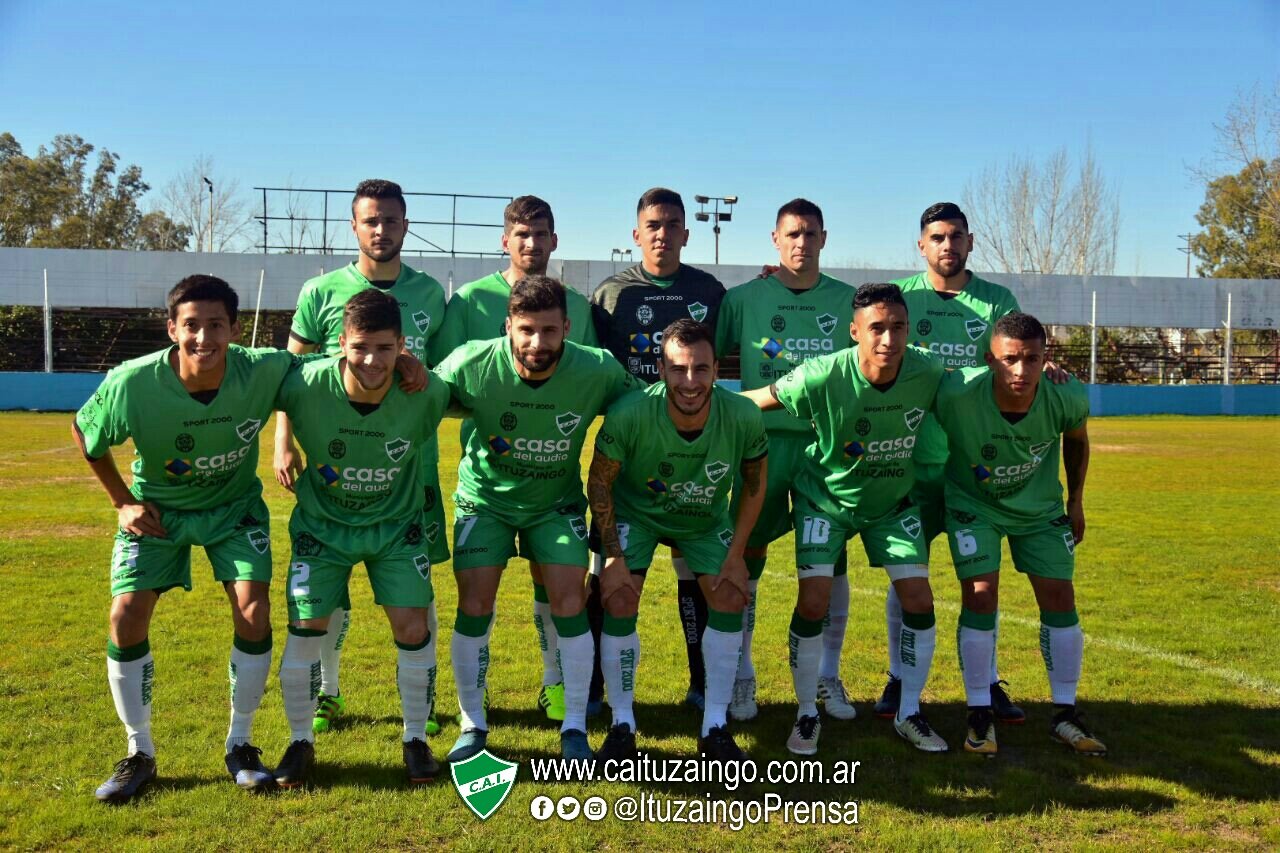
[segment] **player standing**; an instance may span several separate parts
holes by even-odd
[[[958,642],[969,712],[965,750],[990,755],[997,751],[990,694],[1002,538],[1007,538],[1015,569],[1029,577],[1041,613],[1040,644],[1056,711],[1051,723],[1051,735],[1081,754],[1104,755],[1107,747],[1085,727],[1074,705],[1082,666],[1083,636],[1075,604],[1073,581],[1075,551],[1085,533],[1083,499],[1090,452],[1087,430],[1088,398],[1085,386],[1073,378],[1061,385],[1041,381],[1047,337],[1041,324],[1031,315],[1013,312],[996,321],[985,368],[966,368],[947,375],[938,393],[935,412],[951,446],[946,468],[947,535],[963,596]],[[1064,508],[1058,474],[1060,445],[1067,479],[1067,500]]]
[[[717,355],[722,358],[736,351],[740,352],[742,389],[766,388],[808,359],[849,348],[853,287],[820,272],[820,258],[827,236],[820,207],[799,197],[780,207],[772,237],[779,254],[779,267],[769,277],[756,279],[729,290],[722,303],[716,327]],[[790,503],[794,479],[805,462],[805,448],[816,438],[812,425],[782,410],[763,415],[769,437],[770,461],[764,508],[748,542],[745,557],[750,573],[750,599],[744,619],[743,641],[729,714],[738,721],[756,717],[756,680],[752,651],[758,581],[763,572],[769,544],[792,530]],[[842,553],[833,578],[829,608],[824,621],[822,654],[817,692],[828,714],[840,720],[856,717],[838,673],[849,608],[847,557]]]

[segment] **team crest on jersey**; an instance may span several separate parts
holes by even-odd
[[[907,535],[912,538],[918,538],[921,530],[921,523],[918,517],[912,516],[908,516],[901,521],[902,528]]]
[[[426,537],[429,542],[434,544],[437,540],[440,530],[440,524],[437,522],[433,522],[426,528]]]
[[[986,331],[988,327],[988,323],[976,318],[966,321],[965,326],[966,331],[971,340],[978,340]]]
[[[386,442],[384,446],[387,454],[392,462],[398,462],[403,458],[410,448],[412,443],[410,441],[397,437],[396,439]]]
[[[919,408],[914,408],[904,413],[904,419],[907,426],[911,431],[915,431],[919,426],[925,413],[923,409]]]
[[[696,302],[687,306],[688,312],[692,319],[698,322],[703,322],[708,313],[708,307],[700,302]]]
[[[723,546],[727,548],[732,546],[733,538],[733,531],[729,529],[724,529],[718,535],[718,537]]]
[[[917,324],[916,328],[919,335],[925,336],[929,335],[932,329],[931,321],[922,318]]]
[[[235,428],[239,437],[246,443],[252,440],[261,426],[262,421],[258,419],[247,419]]]
[[[177,436],[175,440],[175,447],[179,452],[188,453],[194,449],[195,445],[194,437],[187,433],[182,433]]]
[[[572,412],[567,412],[556,416],[556,425],[563,435],[567,437],[573,433],[579,425],[582,419],[580,415]]]
[[[834,329],[839,319],[833,315],[828,313],[824,313],[815,319],[821,332],[825,335],[829,335]]]
[[[259,554],[265,555],[269,551],[270,545],[270,536],[260,529],[255,529],[247,532],[247,539],[253,549]]]
[[[432,318],[430,314],[419,310],[412,315],[412,319],[420,332],[425,334],[430,327]]]
[[[652,308],[646,304],[642,304],[636,311],[636,319],[641,325],[646,326],[650,325],[654,319],[654,312]]]
[[[719,460],[705,464],[705,473],[712,483],[718,483],[730,468],[728,464]]]
[[[1069,531],[1063,532],[1063,539],[1066,549],[1069,554],[1074,555],[1075,539],[1073,533]]]
[[[580,540],[586,540],[588,533],[587,526],[584,517],[579,514],[570,518],[570,527],[575,536]]]
[[[1038,460],[1042,459],[1046,451],[1052,446],[1053,442],[1049,441],[1034,444],[1029,447],[1029,451],[1034,458]]]
[[[419,554],[414,556],[414,565],[420,576],[425,580],[429,580],[431,565],[429,557],[424,554]]]

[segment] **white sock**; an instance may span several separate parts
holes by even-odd
[[[488,730],[484,705],[484,696],[490,657],[490,638],[495,620],[491,616],[484,636],[470,636],[461,632],[455,627],[451,640],[451,661],[461,714],[459,723],[462,730],[473,728]]]
[[[330,696],[340,695],[339,675],[341,651],[349,630],[351,619],[351,611],[336,607],[330,617],[329,628],[323,639],[320,649],[322,679],[320,691]]]
[[[586,710],[595,653],[595,642],[592,633],[588,630],[576,636],[568,637],[561,633],[558,644],[559,657],[564,679],[565,701],[565,718],[561,727],[562,732],[573,730],[586,732]]]
[[[279,673],[279,678],[286,716],[289,724],[291,742],[300,740],[315,742],[312,727],[321,680],[321,650],[325,642],[325,635],[315,636],[301,636],[290,632],[282,658]]]
[[[839,678],[841,656],[848,620],[850,593],[848,574],[833,577],[828,611],[823,628],[823,649],[819,672],[820,678]]]
[[[936,642],[936,623],[925,629],[910,628],[904,623],[901,630],[899,645],[899,660],[901,667],[902,692],[897,718],[900,722],[919,712],[920,697],[928,678]]]
[[[989,707],[991,703],[991,685],[994,680],[990,667],[995,643],[995,631],[969,627],[965,625],[958,625],[957,642],[966,695],[966,702],[969,707]]]
[[[154,757],[155,749],[151,732],[151,701],[154,679],[154,662],[148,646],[146,653],[134,660],[118,661],[109,656],[107,660],[108,681],[117,714],[124,726],[127,734],[129,755],[141,752]]]
[[[562,679],[557,656],[558,636],[551,614],[550,602],[539,601],[535,596],[533,607],[533,619],[539,642],[542,659],[542,685],[547,686],[561,683]]]
[[[701,735],[706,736],[712,728],[727,725],[727,709],[732,699],[734,680],[738,667],[737,657],[743,642],[741,630],[732,632],[722,631],[710,626],[704,631],[702,642],[702,653],[706,675],[704,706]]]
[[[234,747],[251,742],[252,723],[262,700],[271,664],[271,653],[269,644],[265,651],[255,654],[244,651],[233,642],[228,669],[231,692],[231,706],[230,725],[225,745],[227,753]]]
[[[888,644],[889,666],[889,675],[895,678],[901,678],[901,667],[899,661],[899,644],[902,622],[902,608],[894,586],[890,582],[886,597],[885,610]]]
[[[798,716],[813,716],[817,714],[817,693],[818,671],[822,649],[822,638],[820,634],[810,637],[801,637],[792,630],[789,634],[789,660],[798,707]]]
[[[990,677],[993,684],[1000,680],[997,659],[997,654],[999,630],[999,610],[997,610],[995,627],[993,633],[991,652]]]
[[[1052,700],[1055,705],[1074,705],[1082,667],[1083,635],[1079,622],[1069,627],[1055,627],[1041,624],[1040,635],[1041,652],[1045,662],[1051,688]]]
[[[625,636],[616,636],[605,631],[601,636],[600,658],[614,725],[627,723],[633,732],[637,731],[634,715],[634,695],[636,674],[640,657],[640,641],[636,630]],[[606,622],[611,618],[606,614]]]
[[[752,655],[752,645],[756,616],[758,580],[749,580],[749,599],[743,614],[742,644],[736,674],[736,679],[755,679],[756,675]]]
[[[433,706],[437,670],[436,659],[436,638],[433,633],[422,648],[408,650],[397,645],[397,685],[401,702],[404,728],[402,738],[405,743],[417,738],[426,743],[426,724]]]

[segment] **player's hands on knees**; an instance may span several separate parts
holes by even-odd
[[[428,372],[423,364],[412,355],[406,352],[401,352],[397,358],[396,363],[396,369],[401,373],[401,380],[399,386],[405,393],[415,393],[424,390],[428,383]]]
[[[127,533],[140,536],[150,536],[162,539],[168,535],[162,523],[160,510],[152,503],[143,501],[124,504],[118,508],[118,520],[119,528]]]
[[[720,591],[723,586],[727,584],[741,596],[741,601],[744,606],[750,599],[749,584],[749,572],[744,558],[739,555],[729,554],[721,565],[719,576],[713,582],[713,589]]]
[[[285,445],[277,444],[273,456],[273,467],[276,480],[281,486],[290,491],[294,491],[294,484],[302,472],[301,459],[295,443],[290,439]]]
[[[1069,501],[1066,506],[1066,513],[1071,522],[1072,533],[1076,543],[1078,545],[1082,542],[1084,537],[1086,524],[1082,501]]]
[[[1048,377],[1053,384],[1058,385],[1067,383],[1071,377],[1071,373],[1055,362],[1050,361],[1046,361],[1044,368],[1044,375]]]
[[[638,605],[640,590],[623,557],[613,557],[605,559],[600,575],[600,591],[602,604],[606,603],[616,596],[621,596],[614,604],[625,607]]]

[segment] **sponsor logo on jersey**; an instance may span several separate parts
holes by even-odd
[[[929,342],[923,341],[914,341],[912,345],[927,350],[941,358],[945,367],[949,368],[977,366],[980,364],[977,344],[970,344],[943,342]]]
[[[761,344],[761,350],[767,358],[801,362],[820,354],[834,351],[834,346],[831,340],[827,338],[789,338],[781,339],[771,337],[764,340]]]
[[[918,538],[921,530],[921,523],[918,517],[913,516],[909,516],[901,520],[902,528],[907,535],[912,538]]]
[[[317,469],[327,485],[331,487],[337,484],[341,477],[337,470],[327,464],[319,464]]]
[[[984,482],[991,477],[991,470],[982,465],[970,465],[978,482]]]
[[[411,446],[411,442],[402,438],[397,437],[396,439],[386,442],[384,446],[387,454],[392,462],[399,462],[409,450]]]
[[[775,338],[768,338],[763,343],[761,347],[763,353],[770,359],[775,359],[781,354],[785,352],[781,342]]]
[[[864,452],[864,447],[859,441],[851,441],[844,446],[843,448],[845,455],[855,459],[862,456]]]
[[[561,462],[568,459],[572,443],[572,439],[510,437],[498,435],[490,435],[488,441],[491,449],[495,455],[503,457],[512,456],[512,458],[524,461],[545,462]]]
[[[922,319],[917,323],[916,330],[919,335],[925,336],[929,335],[932,329],[931,321],[926,319]]]
[[[1035,444],[1034,444],[1029,447],[1029,451],[1034,458],[1038,461],[1042,460],[1045,453],[1053,444],[1052,440]]]
[[[419,311],[412,314],[412,319],[420,332],[425,334],[431,326],[431,315],[423,311]]]
[[[431,565],[429,557],[424,554],[419,554],[414,556],[413,560],[415,568],[421,577],[425,580],[430,580],[430,575]]]
[[[488,441],[491,450],[498,456],[506,456],[512,448],[510,443],[504,436],[490,435]]]
[[[336,460],[340,460],[345,456],[346,448],[345,443],[340,439],[332,439],[328,446],[328,452],[331,457]]]
[[[237,435],[245,442],[251,441],[261,427],[262,421],[258,419],[247,419],[236,427]]]
[[[786,323],[785,318],[780,315],[774,315],[771,320],[770,325],[771,329],[776,333],[780,333],[784,331],[786,327]]]
[[[637,357],[628,357],[627,362],[627,366],[628,372],[634,375],[640,371],[642,367],[642,360]]]
[[[636,318],[639,323],[644,326],[650,325],[654,319],[654,311],[648,304],[641,304],[637,309],[636,314]]]
[[[193,469],[188,460],[177,458],[166,460],[164,468],[169,474],[175,477],[181,477],[189,475]]]
[[[729,464],[720,460],[705,464],[705,473],[712,483],[718,483],[720,480],[730,468]]]
[[[581,416],[573,412],[567,412],[556,416],[556,424],[562,435],[568,436],[574,432],[581,422]]]
[[[187,433],[182,433],[177,436],[175,440],[175,449],[183,453],[188,453],[195,448],[195,442],[194,437]]]
[[[260,529],[250,530],[246,535],[249,543],[258,554],[266,555],[270,547],[270,536]]]
[[[645,333],[634,333],[629,336],[630,353],[643,353],[648,352],[653,345],[651,338]]]
[[[904,413],[904,419],[907,426],[910,430],[915,431],[921,423],[925,413],[923,409],[918,408],[914,408]]]
[[[696,302],[687,306],[688,312],[692,319],[698,322],[703,322],[708,313],[708,307],[700,302]]]
[[[970,339],[976,341],[985,333],[988,327],[987,323],[977,318],[973,318],[965,321],[965,329]]]
[[[655,478],[647,481],[645,486],[655,493],[662,494],[667,492],[667,484],[662,480]]]
[[[998,456],[998,450],[993,444],[987,443],[982,446],[981,453],[982,458],[987,461],[992,461]]]
[[[483,750],[465,761],[450,764],[450,770],[455,786],[465,805],[481,820],[487,819],[504,803],[511,791],[517,776],[518,764],[498,759],[487,750]]]
[[[824,313],[815,319],[822,334],[829,335],[835,328],[838,322],[838,318],[832,314]]]
[[[517,416],[511,412],[505,412],[500,418],[500,425],[504,430],[511,431],[515,429],[518,424]]]
[[[871,425],[869,419],[862,417],[857,420],[855,424],[855,432],[860,436],[864,436],[868,435],[871,429]]]

